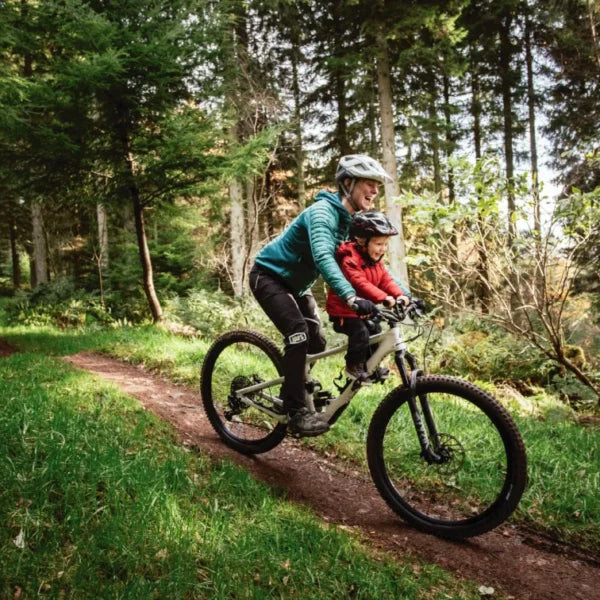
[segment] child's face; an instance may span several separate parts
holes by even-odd
[[[388,247],[389,237],[385,236],[376,236],[371,238],[368,242],[367,247],[367,252],[370,258],[375,262],[380,260],[386,252]]]

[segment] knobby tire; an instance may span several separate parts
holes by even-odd
[[[287,425],[274,421],[264,426],[262,421],[267,422],[268,417],[256,409],[242,409],[232,417],[225,414],[232,411],[228,399],[228,393],[237,380],[241,381],[240,387],[254,383],[253,377],[257,376],[267,381],[282,374],[282,355],[276,345],[264,335],[250,330],[233,330],[219,336],[208,351],[203,362],[201,377],[201,395],[204,408],[211,425],[226,445],[243,454],[257,454],[267,452],[279,444],[286,435]],[[251,366],[245,366],[244,359],[246,354],[255,360]],[[251,413],[254,421],[247,423],[243,420]]]
[[[463,539],[489,531],[507,519],[517,506],[525,488],[527,479],[527,458],[522,438],[511,416],[491,395],[466,381],[446,376],[424,376],[416,379],[416,395],[426,395],[434,409],[434,417],[451,456],[446,465],[430,465],[423,459],[407,401],[411,392],[405,387],[399,387],[390,392],[375,411],[368,433],[367,450],[369,468],[376,487],[391,509],[418,529],[439,536],[454,539]],[[486,492],[487,499],[478,499],[480,481],[483,486],[492,480],[497,486]],[[479,427],[469,429],[471,420]]]

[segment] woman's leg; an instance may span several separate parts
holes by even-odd
[[[295,298],[290,291],[279,280],[260,269],[255,267],[251,270],[250,277],[251,291],[264,311],[284,337],[283,373],[285,380],[281,390],[281,395],[284,401],[284,406],[288,411],[304,406],[304,368],[308,346],[309,336],[307,324]]]

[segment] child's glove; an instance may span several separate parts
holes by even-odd
[[[369,300],[361,298],[355,296],[351,296],[347,301],[348,306],[357,313],[358,316],[367,316],[378,312],[376,307],[374,303]]]
[[[424,300],[420,298],[412,297],[412,302],[415,308],[421,313],[425,313],[426,311],[426,306]]]
[[[395,305],[397,300],[393,297],[391,296],[387,296],[383,301],[383,305],[388,308],[391,308]]]

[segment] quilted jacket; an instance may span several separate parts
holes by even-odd
[[[322,191],[316,195],[314,203],[300,214],[283,233],[266,245],[256,257],[256,264],[273,273],[283,280],[298,297],[308,292],[320,274],[329,286],[342,298],[347,298],[355,294],[354,290],[345,278],[335,258],[335,252],[339,245],[347,238],[351,215],[343,205],[339,194]]]
[[[389,273],[382,261],[373,262],[357,243],[348,241],[342,244],[336,252],[336,258],[346,279],[350,282],[356,291],[357,296],[370,300],[375,303],[381,303],[388,295],[395,298],[405,294]],[[331,288],[327,295],[326,308],[328,315],[336,317],[357,317],[356,312],[349,308],[346,304]]]

